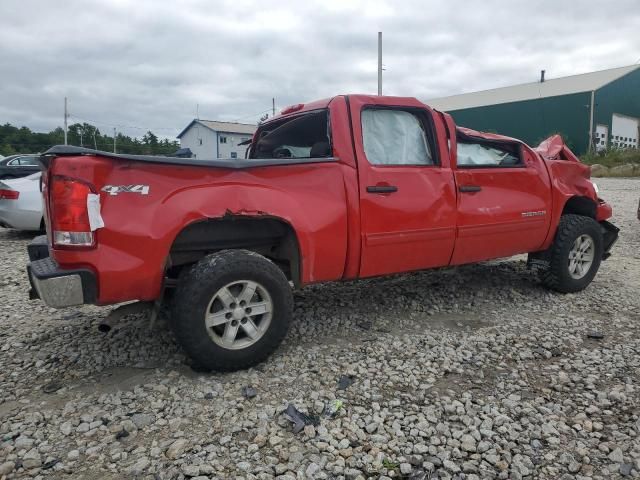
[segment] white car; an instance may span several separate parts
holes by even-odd
[[[0,181],[0,226],[19,230],[36,231],[43,230],[43,210],[42,195],[40,191],[40,183],[41,173],[39,172],[22,178],[14,179],[9,179]]]

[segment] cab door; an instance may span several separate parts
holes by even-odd
[[[538,250],[544,242],[550,226],[551,216],[551,186],[548,173],[542,160],[522,144],[514,140],[494,139],[469,136],[458,131],[457,140],[457,157],[455,172],[458,193],[457,240],[451,264],[455,265],[509,256]]]
[[[452,255],[455,237],[456,215],[456,200],[454,179],[446,151],[441,144],[445,132],[439,119],[433,117],[432,111],[415,99],[396,99],[388,97],[359,97],[350,99],[354,145],[358,162],[361,229],[361,251],[360,278],[447,265]]]

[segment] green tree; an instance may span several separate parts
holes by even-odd
[[[64,131],[60,126],[48,133],[34,132],[25,126],[19,128],[7,123],[0,126],[0,154],[7,155],[18,153],[41,153],[55,145],[64,144]],[[117,152],[129,154],[144,154],[169,155],[173,153],[179,148],[179,144],[176,140],[160,139],[153,132],[149,131],[141,138],[131,137],[122,133],[117,133]],[[102,134],[98,128],[88,123],[83,123],[74,123],[68,127],[68,141],[69,145],[83,146],[100,150],[113,151],[113,136]]]

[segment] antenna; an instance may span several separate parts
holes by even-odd
[[[69,117],[67,106],[67,97],[64,97],[64,144],[67,145],[68,143],[68,136],[67,132],[68,130],[67,121]]]

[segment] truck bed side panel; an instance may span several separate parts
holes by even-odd
[[[54,161],[53,173],[84,180],[94,185],[99,192],[105,185],[149,185],[148,195],[126,192],[111,195],[101,190],[101,211],[106,227],[96,231],[98,248],[90,250],[52,249],[52,255],[63,267],[86,266],[98,273],[99,294],[98,303],[105,304],[135,299],[150,300],[157,298],[160,292],[164,270],[172,243],[182,229],[193,222],[230,215],[267,216],[282,219],[294,228],[299,244],[302,267],[302,284],[342,278],[346,258],[347,230],[346,203],[342,164],[335,162],[261,167],[242,170],[147,163],[109,159],[95,156],[59,157]]]

